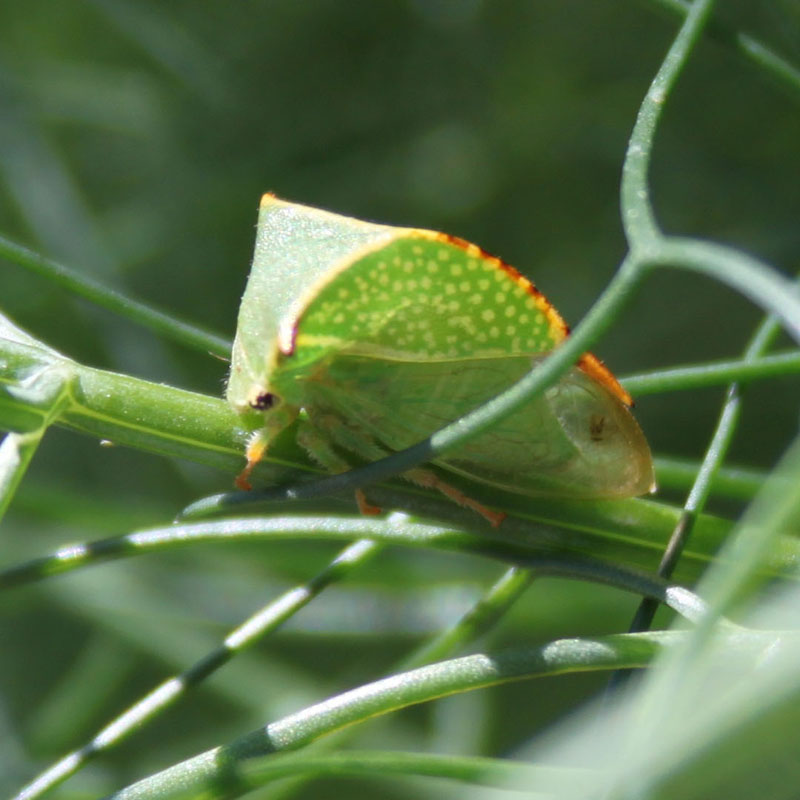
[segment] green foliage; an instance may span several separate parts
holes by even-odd
[[[776,54],[790,46],[799,21],[792,5],[659,1],[636,4],[397,2],[162,5],[101,0],[91,3],[0,9],[5,95],[0,137],[2,297],[0,324],[0,490],[3,612],[0,616],[0,787],[6,797],[27,784],[24,796],[222,797],[257,789],[260,796],[336,797],[348,775],[363,796],[439,796],[455,786],[460,796],[488,797],[508,786],[569,797],[794,797],[798,779],[794,737],[800,707],[796,618],[800,455],[795,439],[800,298],[786,275],[797,269],[797,69]],[[227,339],[179,318],[231,334],[249,258],[255,203],[263,190],[356,216],[453,232],[498,253],[536,281],[568,319],[583,319],[567,342],[504,394],[412,448],[344,475],[318,478],[287,430],[256,474],[270,488],[255,505],[227,492],[247,435],[221,398]],[[434,496],[388,478],[476,436],[550,385],[588,348],[605,358],[639,400],[636,413],[654,448],[661,493],[653,500],[569,502],[503,497],[509,516],[497,530]],[[627,633],[635,595],[661,603],[653,633]],[[593,706],[611,670],[648,667],[646,675]],[[355,516],[352,488],[367,482],[386,519]],[[670,632],[668,610],[692,624]],[[614,209],[622,171],[622,231]],[[468,488],[480,501],[497,502],[477,484]]]

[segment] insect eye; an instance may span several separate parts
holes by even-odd
[[[258,410],[267,410],[273,407],[278,402],[278,398],[270,392],[264,392],[257,395],[250,403],[251,408]]]

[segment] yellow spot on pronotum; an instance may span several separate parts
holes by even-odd
[[[492,322],[495,318],[495,312],[491,309],[484,309],[481,314],[482,320],[486,322]]]

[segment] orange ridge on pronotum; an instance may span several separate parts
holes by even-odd
[[[517,269],[473,243],[446,233],[418,230],[414,232],[429,238],[451,244],[465,251],[469,256],[483,259],[492,263],[504,272],[519,286],[532,296],[538,309],[544,314],[551,329],[561,335],[559,341],[563,341],[570,333],[569,327],[559,313],[540,290],[527,278],[520,273]],[[621,385],[609,368],[599,358],[588,352],[582,355],[577,363],[578,367],[591,377],[603,385],[622,402],[629,407],[633,406],[633,398]]]

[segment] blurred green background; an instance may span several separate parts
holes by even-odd
[[[675,32],[678,21],[646,1],[471,0],[172,2],[30,0],[0,4],[0,231],[105,283],[232,337],[250,260],[258,200],[262,192],[381,222],[440,229],[476,242],[528,274],[570,322],[577,323],[609,280],[625,251],[618,210],[620,167],[639,103]],[[303,546],[204,548],[96,569],[7,595],[0,604],[0,788],[6,793],[172,671],[188,666],[243,615],[326,563],[335,548]],[[67,785],[58,796],[94,796],[303,705],[377,676],[424,636],[455,617],[498,572],[495,566],[453,556],[391,552],[329,595],[144,733]],[[665,229],[737,245],[792,275],[800,268],[800,130],[797,98],[724,45],[702,42],[668,105],[657,139],[652,185],[656,211]],[[199,494],[228,489],[231,477],[51,431],[36,458],[2,534],[3,561],[39,554],[60,543],[124,532],[140,525],[162,523]],[[35,335],[82,362],[217,395],[223,392],[226,364],[169,344],[4,262],[0,264],[2,310]],[[739,355],[761,313],[726,288],[686,273],[664,271],[651,278],[597,352],[619,374]],[[602,679],[581,677],[504,688],[451,700],[366,726],[364,745],[497,755],[528,737],[602,684]],[[625,628],[635,602],[612,591],[551,580],[537,582],[494,637],[497,644]],[[636,413],[657,454],[697,459],[705,450],[724,393],[719,389],[642,398]],[[730,461],[769,469],[797,429],[797,380],[751,387]],[[800,55],[800,4],[792,0],[756,4],[725,0],[717,15],[797,62]],[[306,786],[300,797],[337,796],[348,783]],[[367,796],[405,796],[407,790],[373,782],[359,789]],[[424,783],[414,790],[437,797],[458,789]]]

